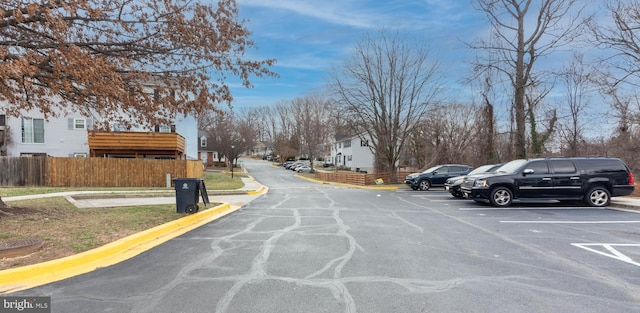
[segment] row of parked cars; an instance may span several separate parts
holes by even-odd
[[[563,202],[583,201],[589,206],[602,207],[610,204],[611,197],[628,195],[634,192],[634,177],[628,166],[621,159],[598,157],[577,157],[572,158],[550,158],[520,159],[501,164],[489,164],[473,169],[469,166],[458,164],[449,164],[434,166],[422,172],[408,175],[404,182],[414,190],[428,190],[433,186],[442,186],[455,197],[472,199],[477,202],[487,202],[498,207],[505,207],[511,205],[514,199],[529,200],[557,200]]]
[[[291,170],[298,173],[312,173],[313,171],[314,170],[310,167],[310,163],[303,161],[287,161],[283,164],[283,168]]]

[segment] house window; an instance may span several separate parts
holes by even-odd
[[[75,118],[73,122],[74,122],[74,129],[77,130],[85,130],[86,128],[86,120],[84,119]]]
[[[44,143],[44,119],[32,119],[26,118],[22,120],[21,126],[22,132],[22,143]]]
[[[351,147],[351,140],[348,140],[344,142],[343,147],[346,148]]]
[[[200,138],[200,146],[203,147],[207,147],[207,138],[204,136]]]
[[[6,126],[6,115],[4,114],[0,114],[0,127],[2,127]]]
[[[368,145],[368,140],[361,140],[361,145],[359,146],[363,147],[367,147]]]
[[[175,125],[156,125],[154,129],[155,129],[155,132],[170,133],[174,133],[176,132],[176,128]]]

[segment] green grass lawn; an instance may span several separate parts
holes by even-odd
[[[136,190],[164,190],[173,191],[173,188],[159,187],[90,187],[86,188],[80,187],[39,187],[8,187],[0,188],[0,197],[9,197],[27,195],[52,193],[72,191],[105,191]],[[240,188],[244,186],[241,178],[243,174],[237,173],[232,180],[231,175],[226,173],[204,172],[203,177],[207,190],[232,190]]]
[[[0,244],[36,238],[44,242],[43,248],[27,256],[0,260],[0,270],[38,263],[74,254],[101,246],[124,237],[185,216],[185,214],[176,213],[176,204],[153,205],[91,209],[78,209],[63,197],[53,197],[44,199],[36,199],[8,202],[9,208],[4,209],[8,214],[0,215]],[[99,188],[59,188],[37,187],[21,187],[19,188],[1,188],[0,193],[2,197],[70,191],[89,190],[111,190],[115,191],[140,189],[142,194],[146,190],[166,190],[173,193],[174,188],[131,188],[127,187]],[[241,179],[241,174],[231,178],[230,174],[205,172],[203,177],[208,190],[231,190],[240,188],[244,185]],[[209,207],[216,206],[212,202]]]

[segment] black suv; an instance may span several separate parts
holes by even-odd
[[[433,186],[443,186],[448,178],[466,175],[473,169],[469,165],[452,164],[445,164],[432,167],[420,173],[414,173],[406,176],[405,183],[410,186],[414,190],[429,190]]]
[[[548,199],[564,201],[584,200],[589,206],[603,207],[609,205],[611,196],[623,196],[631,194],[634,190],[634,178],[629,168],[618,158],[555,158],[519,159],[507,163],[495,173],[477,177],[464,181],[461,188],[465,197],[478,201],[489,201],[493,206],[504,207],[509,206],[514,199]]]

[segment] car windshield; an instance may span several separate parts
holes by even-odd
[[[523,159],[517,159],[519,160],[514,160],[507,163],[502,166],[498,169],[495,171],[498,173],[516,173],[526,162],[527,164],[527,160]]]
[[[473,175],[476,174],[485,173],[491,170],[495,165],[484,165],[474,169],[473,171],[469,172],[468,176],[469,175]]]
[[[423,173],[429,173],[434,171],[436,170],[441,166],[436,166],[429,168],[422,172]]]

